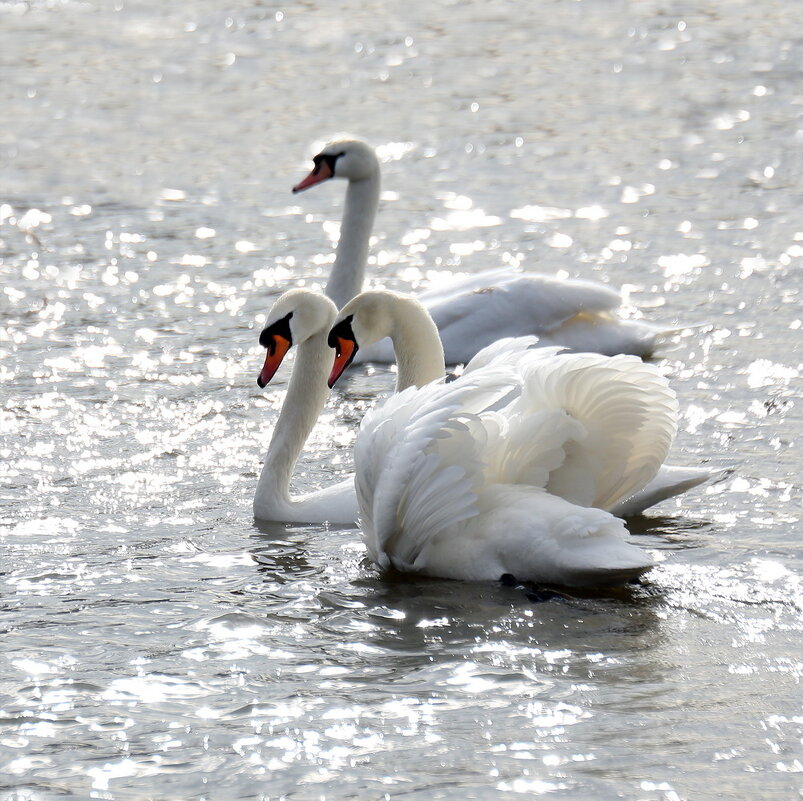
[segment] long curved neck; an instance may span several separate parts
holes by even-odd
[[[274,430],[257,486],[256,495],[262,504],[285,504],[290,502],[289,485],[294,466],[313,427],[325,403],[329,391],[327,385],[328,365],[331,360],[331,349],[327,346],[328,325],[322,331],[306,340],[297,347],[294,368],[285,399]]]
[[[375,171],[369,178],[349,181],[345,201],[345,206],[335,260],[326,288],[325,293],[339,309],[362,290],[370,238],[379,201],[380,181],[379,171]]]
[[[390,335],[396,356],[398,372],[396,390],[400,391],[414,385],[419,387],[445,376],[445,361],[443,347],[437,328],[429,314],[421,304],[410,298],[399,298],[394,305],[392,327]]]

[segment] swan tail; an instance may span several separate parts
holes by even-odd
[[[556,540],[559,545],[559,551],[555,556],[557,567],[564,578],[563,583],[579,586],[600,586],[622,583],[639,576],[654,565],[653,559],[641,549],[625,540],[626,530],[619,520],[602,510],[578,508],[567,516],[556,529]]]
[[[618,517],[631,517],[641,514],[647,509],[665,500],[681,494],[712,479],[718,479],[733,471],[729,468],[716,468],[712,469],[663,465],[654,479],[645,487],[628,498],[616,504],[609,511]]]
[[[653,333],[649,352],[640,355],[646,358],[654,355],[658,353],[664,353],[678,347],[682,338],[689,335],[699,334],[704,332],[708,333],[716,329],[716,326],[710,323],[701,323],[703,324],[685,325],[680,325],[670,328],[659,328]]]

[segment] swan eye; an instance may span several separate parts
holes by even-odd
[[[314,167],[312,171],[312,175],[317,175],[320,171],[322,165],[325,164],[332,176],[333,174],[334,176],[336,161],[347,153],[344,150],[336,154],[326,153],[320,153],[313,158]]]
[[[335,349],[338,355],[340,355],[340,339],[356,341],[352,328],[353,314],[348,316],[338,323],[330,330],[327,341],[329,347]]]
[[[286,316],[266,327],[261,333],[259,339],[260,345],[268,349],[272,356],[275,351],[276,344],[274,336],[279,336],[292,344],[292,337],[290,327],[290,320],[293,316],[292,310]]]

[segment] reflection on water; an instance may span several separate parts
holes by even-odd
[[[797,466],[801,259],[803,254],[796,176],[800,173],[800,21],[795,4],[758,5],[740,1],[673,10],[648,1],[623,9],[591,3],[412,5],[401,15],[393,4],[267,7],[245,1],[224,9],[204,0],[188,6],[33,2],[0,4],[3,193],[0,197],[0,501],[0,631],[0,773],[8,799],[165,798],[258,799],[558,797],[657,801],[751,797],[783,801],[801,793],[801,621],[800,483]],[[520,588],[381,575],[367,562],[356,529],[256,524],[249,510],[260,461],[283,398],[289,363],[267,393],[257,390],[258,334],[272,299],[290,284],[321,285],[330,267],[344,191],[336,182],[296,199],[288,192],[317,146],[341,129],[378,144],[385,182],[368,271],[372,282],[412,292],[496,265],[590,278],[624,287],[628,312],[683,331],[657,361],[679,393],[682,423],[672,462],[730,467],[717,481],[628,524],[660,562],[641,586],[530,602]],[[356,369],[333,393],[294,478],[300,490],[336,481],[349,471],[354,431],[366,409],[393,386],[392,369]]]

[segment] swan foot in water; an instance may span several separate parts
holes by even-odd
[[[504,573],[499,580],[500,584],[504,587],[515,588],[524,592],[526,599],[534,603],[538,603],[565,598],[561,594],[547,589],[537,587],[529,590],[510,573]]]

